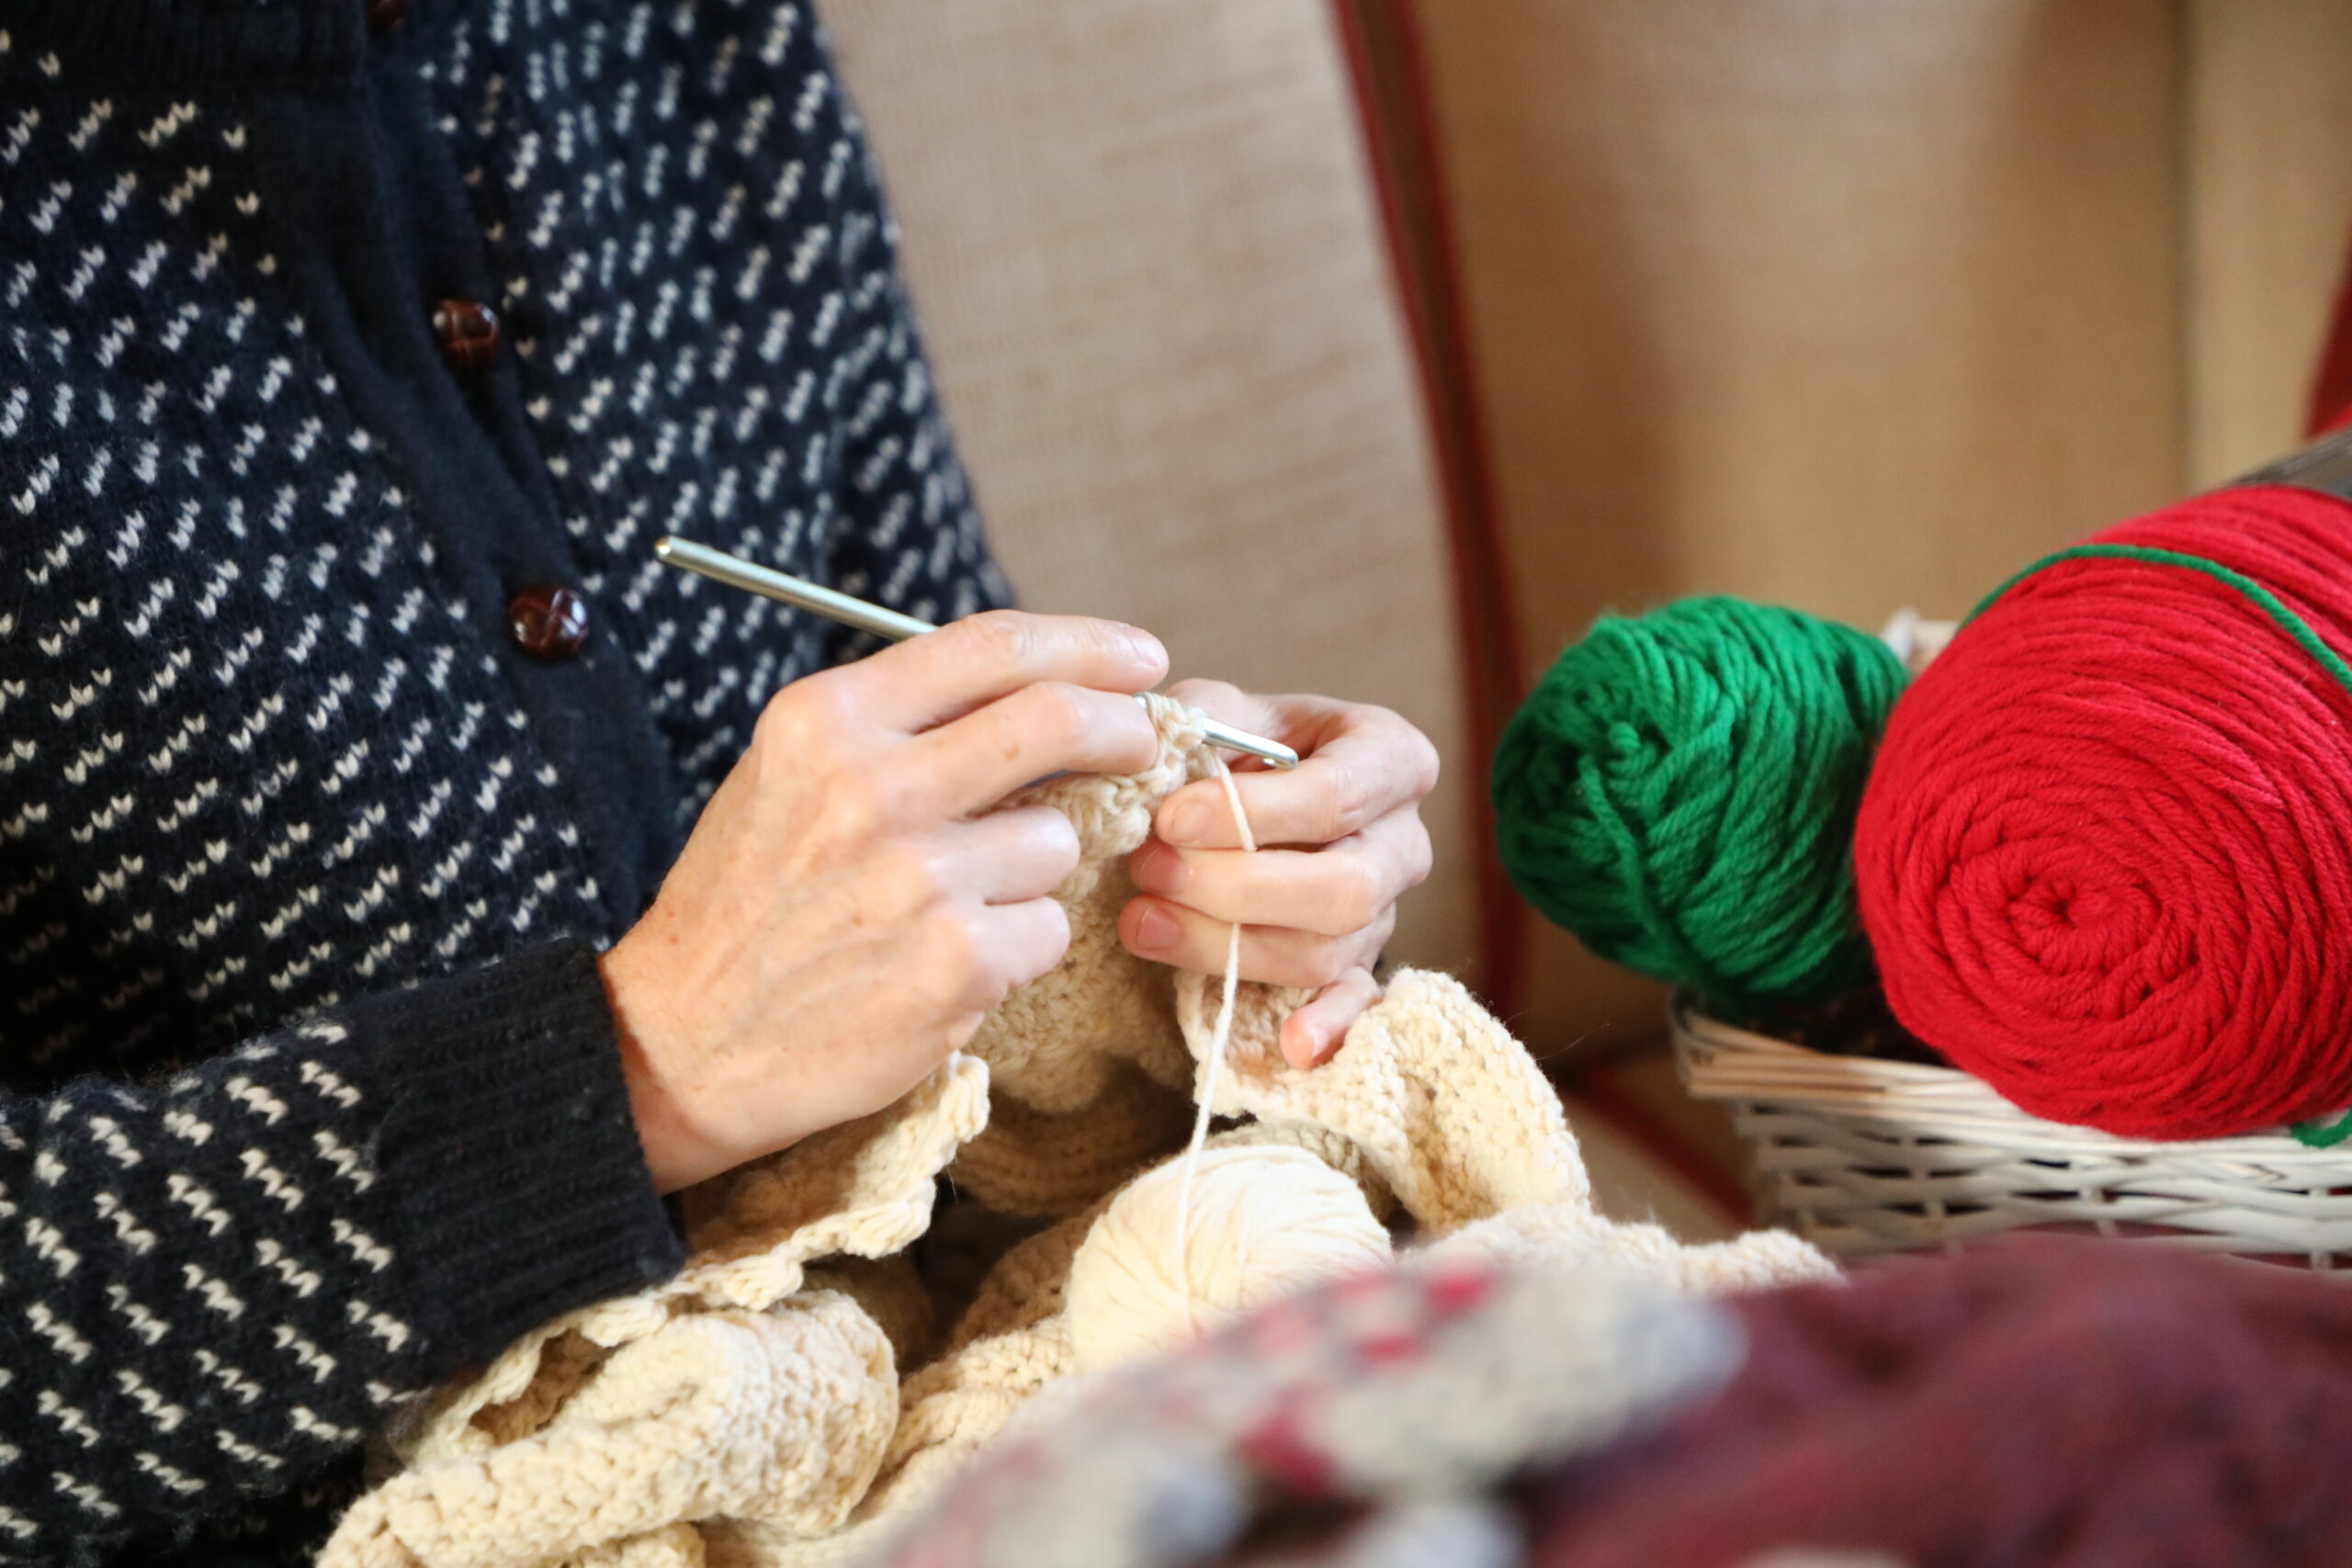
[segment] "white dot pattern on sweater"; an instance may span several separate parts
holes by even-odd
[[[681,533],[938,622],[1006,600],[941,416],[897,266],[899,234],[810,13],[799,6],[612,9],[561,1],[494,0],[481,17],[458,22],[445,61],[428,70],[492,250],[533,421],[587,585],[611,606],[688,785],[681,811],[698,810],[745,743],[762,701],[782,680],[833,661],[854,640],[838,628],[660,567],[649,548],[660,534]]]
[[[0,208],[0,971],[14,1004],[0,1023],[16,1086],[76,1070],[139,1065],[422,972],[450,968],[586,917],[596,888],[567,874],[579,848],[489,640],[447,585],[373,434],[356,423],[287,297],[256,193],[246,125],[188,103],[152,113],[121,101],[38,90],[0,111],[0,170],[56,170],[49,180],[8,178]]]
[[[0,1561],[56,1562],[71,1540],[91,1553],[139,1523],[277,1491],[358,1440],[421,1377],[413,1325],[383,1304],[393,1256],[356,1217],[375,1174],[369,1158],[321,1123],[347,1117],[362,1098],[329,1064],[341,1027],[324,1020],[247,1044],[213,1074],[184,1074],[145,1095],[87,1081],[42,1103],[0,1100],[0,1224],[15,1231],[6,1245],[9,1354],[0,1388]],[[179,1237],[193,1227],[217,1244],[191,1249]],[[307,1140],[284,1138],[280,1127],[311,1126]]]
[[[72,62],[13,39],[0,16],[0,1562],[105,1556],[108,1543],[286,1485],[353,1444],[431,1363],[401,1203],[378,1152],[390,1106],[353,1061],[349,1003],[574,934],[610,939],[618,916],[566,774],[565,743],[532,704],[499,614],[415,473],[417,433],[375,418],[285,237],[308,220],[276,201],[269,93],[82,82]],[[666,780],[658,834],[673,839],[724,777],[774,688],[855,649],[838,631],[652,565],[652,537],[676,530],[937,619],[1004,599],[924,366],[880,192],[811,12],[769,0],[627,6],[493,2],[425,6],[368,71],[403,71],[435,118],[431,152],[470,201],[529,434],[523,466],[591,605],[595,653],[631,671]],[[247,1042],[243,1050],[138,1090],[75,1077],[171,1071]]]

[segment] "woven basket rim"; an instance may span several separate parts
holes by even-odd
[[[1704,1100],[1785,1108],[1924,1137],[2032,1149],[2054,1155],[2169,1161],[2199,1156],[2312,1168],[2352,1169],[2352,1145],[2315,1149],[2281,1132],[2199,1140],[2134,1140],[2038,1117],[2010,1103],[1980,1078],[1948,1066],[1826,1053],[1724,1021],[1710,1014],[1695,993],[1677,988],[1667,1009],[1678,1070],[1689,1092]]]

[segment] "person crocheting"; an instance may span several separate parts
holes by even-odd
[[[356,1484],[361,1448],[414,1397],[589,1304],[665,1289],[688,1256],[665,1197],[882,1111],[938,1077],[996,1004],[1064,959],[1080,832],[1048,805],[992,807],[1047,774],[1136,774],[1160,758],[1161,734],[1135,697],[1169,674],[1163,648],[1134,626],[1011,611],[937,400],[897,262],[896,233],[819,28],[792,0],[665,9],[648,46],[641,17],[354,0],[101,0],[0,13],[0,1562],[306,1561]],[[1304,765],[1235,781],[1262,852],[1243,854],[1222,784],[1204,776],[1157,799],[1108,941],[1165,969],[1238,975],[1307,992],[1280,1025],[1280,1055],[1301,1069],[1328,1059],[1378,995],[1371,969],[1431,852],[1418,814],[1438,759],[1412,725],[1382,708],[1187,681],[1175,699],[1295,748]],[[686,519],[722,547],[948,626],[888,650],[650,563],[661,520]]]

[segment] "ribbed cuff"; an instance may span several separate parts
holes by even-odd
[[[69,66],[95,80],[165,86],[307,85],[351,73],[368,41],[362,0],[279,0],[268,5],[242,0],[18,0],[15,6],[0,6],[0,21],[17,33],[17,43],[34,52],[55,51]]]
[[[377,1152],[377,1178],[397,1213],[402,1258],[418,1270],[413,1284],[438,1359],[453,1366],[485,1358],[551,1316],[662,1280],[682,1267],[684,1248],[648,1170],[630,1111],[612,1013],[588,942],[567,940],[514,955],[481,969],[351,1006],[343,1016],[371,1054],[372,1078],[393,1097]]]

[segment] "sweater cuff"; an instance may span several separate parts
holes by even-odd
[[[513,955],[485,967],[359,1003],[343,1011],[355,1039],[371,1053],[374,1080],[392,1091],[374,1167],[406,1240],[399,1254],[414,1268],[434,1359],[446,1369],[484,1359],[552,1317],[598,1300],[636,1291],[671,1276],[684,1264],[684,1247],[648,1169],[632,1118],[613,1016],[590,943],[570,939]]]

